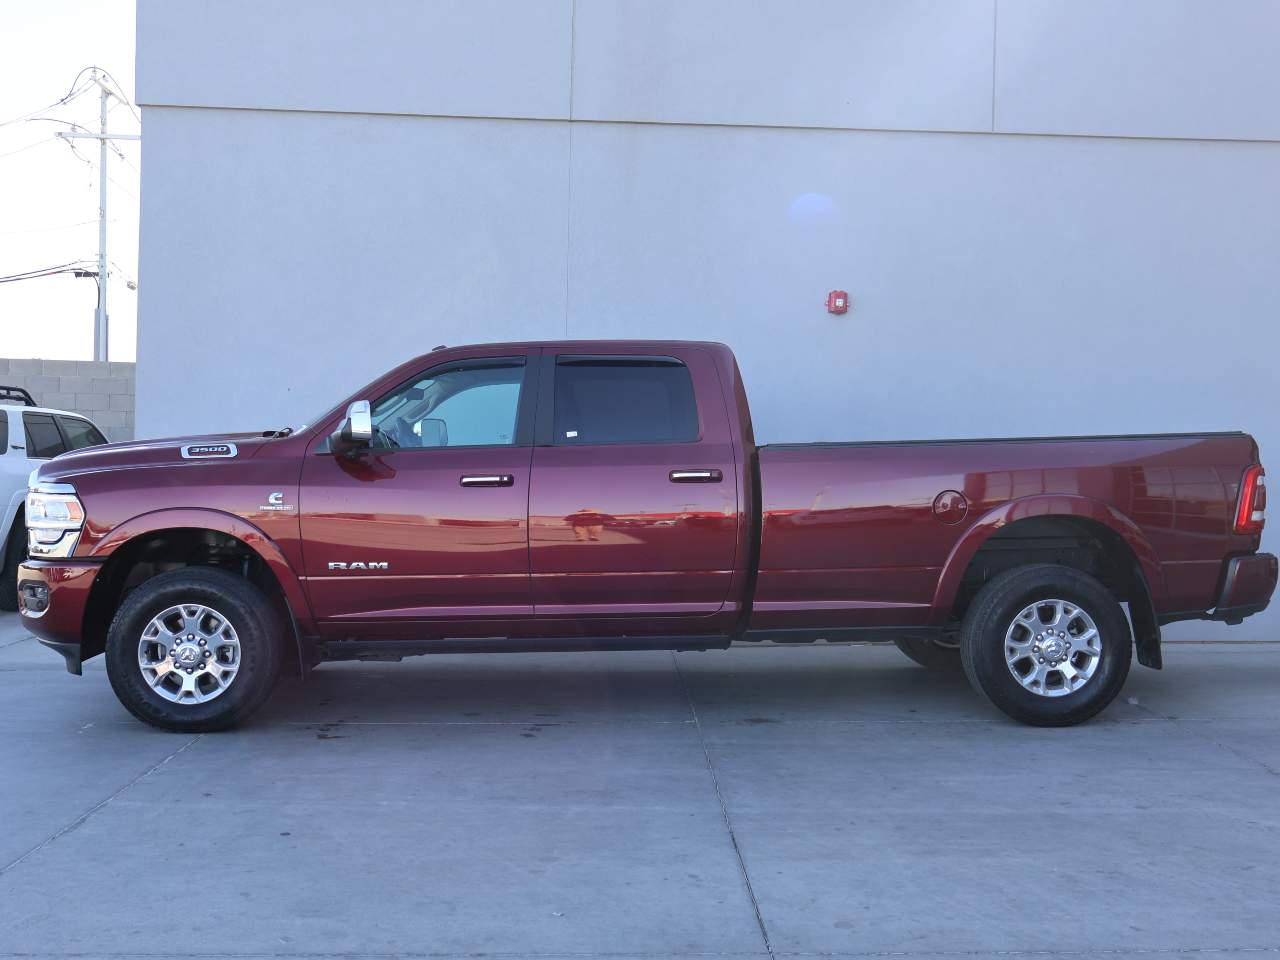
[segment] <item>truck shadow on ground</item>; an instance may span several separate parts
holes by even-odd
[[[618,654],[445,655],[415,658],[399,663],[346,663],[321,665],[304,680],[284,678],[255,724],[333,722],[444,724],[522,722],[564,723],[681,722],[722,723],[816,722],[1007,722],[968,683],[962,673],[938,673],[907,663],[895,650],[880,648],[831,648],[812,650],[684,654],[675,659],[663,653]],[[1135,667],[1121,695],[1096,721],[1266,716],[1280,680],[1280,657],[1274,647],[1249,653],[1249,669],[1243,671],[1236,656],[1206,648],[1177,648],[1163,672]]]
[[[934,673],[903,661],[897,652],[872,654],[880,663],[862,663],[869,658],[831,650],[812,658],[787,651],[785,657],[751,654],[715,663],[716,653],[683,655],[677,667],[669,654],[574,654],[439,656],[417,658],[397,664],[349,663],[321,665],[302,682],[295,677],[283,679],[257,723],[264,724],[342,720],[369,723],[484,723],[540,721],[565,723],[692,722],[695,715],[701,723],[871,719],[894,720],[953,719],[995,720],[1000,718],[969,686],[962,673]]]

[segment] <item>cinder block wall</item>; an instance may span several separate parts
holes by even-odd
[[[135,421],[135,363],[129,362],[81,361],[34,359],[0,359],[0,384],[25,388],[39,405],[83,414],[95,423],[112,442],[134,439]]]

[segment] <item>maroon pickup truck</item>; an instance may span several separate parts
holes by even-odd
[[[144,722],[192,732],[228,727],[263,703],[286,660],[305,671],[321,662],[447,652],[721,648],[740,644],[890,641],[926,667],[965,670],[973,685],[1009,716],[1034,725],[1071,725],[1095,715],[1118,694],[1132,662],[1160,667],[1160,625],[1183,619],[1238,621],[1267,607],[1277,579],[1277,558],[1258,552],[1266,497],[1256,443],[1244,433],[1027,439],[755,445],[743,382],[731,350],[717,343],[583,341],[441,348],[390,372],[307,426],[277,431],[116,444],[58,456],[34,474],[26,506],[30,557],[17,574],[24,623],[78,674],[84,660],[105,652],[109,680],[124,705]]]

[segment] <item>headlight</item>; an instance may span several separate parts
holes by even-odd
[[[33,558],[48,557],[69,557],[75,549],[84,522],[85,512],[72,484],[40,482],[32,475],[26,500],[25,520],[28,531],[28,552]]]

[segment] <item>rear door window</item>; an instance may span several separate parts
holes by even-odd
[[[26,452],[29,458],[43,459],[55,457],[67,450],[61,434],[51,414],[37,413],[24,413]]]
[[[66,438],[67,449],[75,450],[107,443],[106,439],[94,425],[85,420],[73,417],[59,416],[57,420]]]
[[[6,411],[0,410],[0,456],[4,455],[8,450],[8,415]]]
[[[557,358],[554,389],[553,442],[558,445],[695,442],[699,437],[698,415],[689,368],[672,357],[586,357],[562,356]]]

